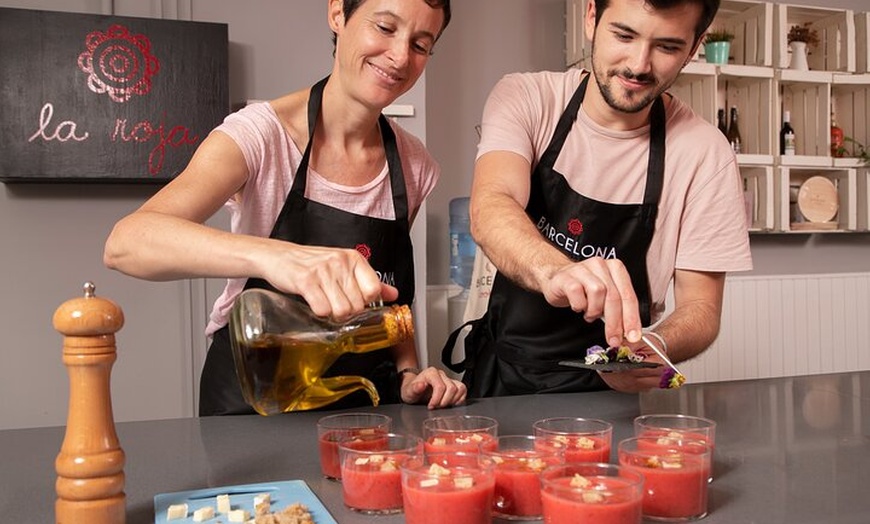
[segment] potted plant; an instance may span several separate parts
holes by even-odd
[[[734,38],[734,34],[725,29],[713,29],[706,34],[704,44],[705,58],[708,63],[727,64],[730,52],[730,46],[731,42]]]
[[[808,47],[812,48],[819,44],[819,39],[818,32],[808,22],[803,24],[791,26],[787,35],[787,42],[792,53],[790,65],[790,69],[805,70],[809,69],[807,58]]]
[[[844,145],[840,146],[834,153],[834,157],[846,157],[850,156],[859,160],[866,166],[870,166],[870,150],[863,144],[857,140],[849,136],[844,136]],[[851,145],[851,149],[847,148],[845,144]]]

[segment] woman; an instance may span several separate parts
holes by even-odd
[[[207,332],[213,339],[201,377],[200,416],[254,412],[243,401],[233,365],[226,323],[233,301],[245,287],[272,288],[302,297],[317,315],[344,318],[362,310],[367,304],[380,299],[411,304],[414,288],[413,261],[409,231],[416,212],[436,182],[440,170],[419,140],[381,116],[382,109],[407,92],[421,75],[436,42],[450,18],[449,0],[328,0],[328,22],[335,38],[334,65],[330,76],[311,87],[265,103],[253,104],[230,116],[203,141],[185,170],[139,209],[117,223],[105,246],[105,265],[139,278],[154,280],[206,277],[228,277],[227,287],[215,303]],[[414,341],[388,350],[342,357],[330,370],[332,375],[353,374],[367,376],[375,383],[384,401],[427,402],[430,408],[450,406],[465,400],[465,387],[435,368],[418,371]],[[203,224],[226,203],[232,214],[232,233],[210,228]],[[367,402],[366,396],[350,402]]]

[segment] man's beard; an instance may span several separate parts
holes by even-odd
[[[636,74],[627,68],[621,71],[614,69],[604,71],[593,58],[592,63],[593,75],[603,98],[608,105],[613,109],[620,112],[632,114],[640,112],[646,108],[668,88],[672,85],[673,81],[663,87],[655,89],[660,84],[652,74]],[[641,97],[627,97],[625,101],[618,99],[610,83],[617,76],[648,83],[654,89]],[[594,57],[594,41],[592,57]]]

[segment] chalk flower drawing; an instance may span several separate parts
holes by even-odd
[[[134,95],[144,96],[150,92],[152,84],[152,77],[158,73],[160,67],[159,60],[151,54],[151,42],[144,34],[132,35],[126,27],[116,24],[110,26],[107,32],[95,31],[88,34],[85,39],[86,50],[78,56],[78,65],[88,76],[87,84],[90,90],[98,94],[107,93],[111,100],[121,103],[128,101]]]

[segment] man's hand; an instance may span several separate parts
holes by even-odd
[[[631,279],[624,265],[617,259],[606,260],[599,257],[594,257],[579,262],[567,264],[553,274],[540,285],[546,301],[556,307],[569,307],[576,312],[583,312],[586,322],[592,322],[600,318],[605,320],[605,337],[610,346],[617,347],[623,343],[623,337],[633,344],[641,340],[641,323],[637,298],[632,286]]]

